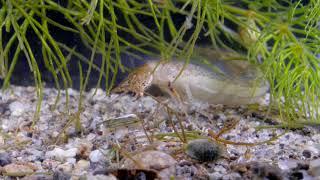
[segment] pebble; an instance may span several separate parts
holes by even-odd
[[[318,177],[316,176],[320,176],[320,159],[317,159],[310,161],[309,168],[310,175],[311,173],[312,175]]]
[[[302,153],[302,155],[306,158],[311,158],[311,151],[307,150],[304,150]]]
[[[279,168],[262,162],[251,162],[247,164],[247,167],[249,167],[249,172],[248,170],[247,175],[253,179],[270,179],[279,180],[283,179],[283,174]]]
[[[75,157],[78,150],[77,148],[73,148],[66,150],[64,150],[60,148],[56,148],[51,151],[48,151],[45,156],[48,158],[52,158],[54,159],[62,162],[66,160],[64,159],[71,158]]]
[[[179,164],[176,168],[176,173],[178,177],[177,177],[179,180],[180,176],[182,180],[182,177],[194,177],[194,176],[197,172],[197,168],[195,166],[191,165],[183,165]]]
[[[54,180],[52,175],[45,175],[39,174],[41,175],[32,175],[23,177],[21,180]]]
[[[136,167],[149,169],[150,168],[155,168],[156,166],[156,170],[159,169],[168,168],[166,167],[174,166],[177,162],[176,160],[169,155],[165,153],[160,151],[156,151],[150,150],[151,151],[147,151],[141,152],[135,155],[130,158],[127,158],[124,162],[124,167],[129,168],[136,168]],[[134,159],[135,161],[139,163],[140,164],[137,164],[133,161],[130,159]]]
[[[49,169],[53,170],[57,168],[57,166],[61,164],[61,162],[55,160],[49,159],[45,159],[44,161],[43,159],[42,166],[44,169]]]
[[[105,155],[103,154],[102,153],[100,150],[95,150],[91,152],[89,156],[90,161],[94,163],[101,161],[103,161],[105,159]]]
[[[88,168],[89,170],[90,163],[89,161],[83,160],[79,160],[76,164],[74,170],[73,169],[73,174],[79,175],[83,175],[83,174],[87,173]]]
[[[27,150],[26,148],[26,153],[30,154],[31,155],[27,158],[31,161],[43,160],[44,156],[44,152],[33,148],[28,148]]]
[[[280,160],[278,163],[278,167],[283,170],[285,171],[289,171],[288,170],[296,168],[298,165],[298,161],[293,159],[288,159],[290,160]]]
[[[89,133],[86,138],[87,141],[93,141],[96,137],[96,135],[92,133]],[[92,147],[91,146],[91,148],[92,148]]]
[[[209,173],[208,176],[209,176],[209,180],[215,180],[222,179],[222,178],[224,175],[218,172],[212,172],[214,173]]]
[[[9,164],[5,166],[4,166],[2,171],[3,175],[8,176],[16,177],[20,177],[32,174],[34,171],[31,167],[27,165],[13,164]]]
[[[236,173],[232,172],[234,173],[229,173],[225,175],[223,175],[222,180],[239,180],[244,179],[240,177],[242,176],[238,173]]]
[[[159,176],[164,179],[167,179],[171,177],[171,175],[175,174],[175,166],[177,162],[174,158],[167,154],[163,152],[150,150],[151,151],[147,151],[141,152],[135,155],[130,158],[126,158],[123,164],[124,167],[130,169],[134,168],[143,169],[152,169],[158,171],[159,171]],[[132,160],[133,158],[135,162]]]
[[[11,163],[11,158],[9,154],[10,153],[0,153],[0,166],[4,166]]]
[[[9,108],[11,112],[11,115],[14,116],[20,116],[25,112],[28,110],[29,106],[28,104],[22,103],[17,101],[13,101],[15,102],[10,103]]]
[[[73,169],[73,165],[71,163],[67,162],[66,163],[58,165],[57,168],[57,169],[67,173],[71,173]]]
[[[67,158],[66,161],[67,162],[71,164],[76,164],[76,160],[77,162],[76,158]]]
[[[3,136],[0,135],[0,146],[3,146],[5,144],[5,140],[4,140]]]
[[[220,174],[224,174],[228,171],[222,166],[218,165],[214,167],[214,171],[217,172],[222,173]]]
[[[68,173],[64,172],[60,170],[56,170],[58,171],[54,171],[53,178],[55,180],[70,180],[71,179],[71,175]]]
[[[117,178],[113,175],[112,174],[106,175],[102,175],[98,174],[100,175],[87,175],[86,178],[88,180],[117,180]]]
[[[102,97],[106,97],[106,92],[99,88],[100,89],[92,89],[88,92],[88,96],[91,97],[93,97],[89,99],[91,100],[94,101],[102,101],[100,100],[104,98]]]

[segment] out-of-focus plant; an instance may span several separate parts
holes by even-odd
[[[319,36],[320,0],[301,1],[273,0],[268,1],[258,0],[253,1],[247,0],[236,1],[224,0],[93,0],[69,0],[63,5],[54,0],[0,0],[0,75],[4,80],[3,86],[8,87],[12,73],[19,58],[19,54],[23,54],[27,59],[30,69],[33,74],[39,99],[37,109],[39,113],[42,96],[42,79],[38,65],[39,61],[43,61],[46,67],[50,71],[58,89],[70,87],[72,83],[67,65],[72,62],[70,55],[89,65],[83,80],[82,89],[86,87],[90,78],[90,72],[94,69],[100,72],[98,87],[104,77],[106,80],[107,93],[112,87],[118,72],[128,70],[121,64],[120,53],[125,53],[135,56],[134,52],[149,55],[159,54],[164,58],[169,59],[173,56],[184,56],[187,64],[193,53],[193,49],[200,37],[207,39],[213,49],[223,48],[245,54],[252,63],[259,64],[270,82],[271,88],[271,101],[278,106],[281,111],[282,119],[288,122],[308,118],[312,121],[316,122],[319,116],[319,103],[318,98],[320,93],[319,70]],[[79,35],[87,48],[91,49],[91,56],[86,58],[81,51],[76,51],[74,47],[69,47],[53,37],[53,33],[49,27],[53,27]],[[42,58],[36,60],[32,47],[27,38],[28,32],[32,31],[41,43],[42,53]],[[69,24],[61,23],[47,14],[52,13],[61,14]],[[102,58],[101,64],[97,65],[94,60],[99,54]],[[63,88],[59,85],[62,80]],[[133,37],[130,41],[128,36]],[[148,23],[144,20],[148,18]],[[107,81],[110,76],[111,81]],[[13,52],[13,56],[9,55]]]

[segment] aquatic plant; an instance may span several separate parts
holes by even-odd
[[[69,0],[62,3],[58,0],[0,0],[0,75],[3,79],[3,88],[9,87],[11,76],[17,62],[24,56],[33,75],[39,98],[35,118],[36,120],[41,106],[43,82],[38,64],[41,60],[51,73],[58,89],[70,87],[72,83],[68,65],[74,63],[72,57],[89,66],[83,79],[81,90],[85,90],[90,78],[90,74],[93,69],[100,72],[97,88],[101,85],[102,79],[106,79],[105,84],[108,93],[112,87],[119,71],[129,70],[121,62],[120,53],[128,54],[135,57],[139,54],[151,55],[156,52],[164,58],[169,59],[173,56],[180,56],[186,58],[186,65],[193,54],[194,46],[204,40],[208,47],[215,49],[222,48],[244,54],[250,62],[260,65],[270,82],[271,90],[271,100],[280,110],[282,119],[286,122],[301,122],[307,118],[312,122],[317,122],[319,115],[319,104],[318,97],[320,92],[319,73],[319,38],[320,0],[301,1],[275,0],[266,1],[260,0],[253,1],[247,0],[237,1],[223,0],[118,0],[114,1],[110,0]],[[91,50],[91,54],[88,58],[82,51],[61,42],[54,35],[52,28],[75,34],[80,37],[87,48]],[[42,57],[38,59],[28,38],[29,33],[34,34],[41,45]],[[53,14],[62,16],[66,22],[58,22]],[[101,56],[101,63],[97,64],[95,60],[96,56]]]

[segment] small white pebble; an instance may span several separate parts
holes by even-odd
[[[12,102],[9,106],[10,112],[11,110],[11,115],[14,116],[20,116],[29,109],[29,105],[27,104],[22,103],[17,101]]]
[[[99,151],[101,150],[95,150],[91,152],[89,156],[90,161],[96,163],[94,162],[98,162],[104,159],[104,155]]]
[[[63,162],[65,159],[75,157],[77,152],[77,148],[73,148],[66,150],[64,150],[60,148],[55,148],[54,150],[50,151],[47,152],[45,156],[49,158],[50,158]]]
[[[68,162],[66,162],[66,163],[58,165],[57,169],[61,169],[64,171],[62,172],[71,173],[72,172],[73,166],[73,165]]]
[[[310,161],[309,169],[310,173],[314,176],[320,176],[320,159],[318,159]]]

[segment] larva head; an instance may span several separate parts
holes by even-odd
[[[135,94],[135,96],[143,96],[145,90],[151,85],[152,79],[152,73],[151,75],[152,69],[147,65],[143,65],[145,66],[140,67],[129,74],[127,78],[123,81],[115,88],[110,92],[113,93],[126,93],[131,92]]]

